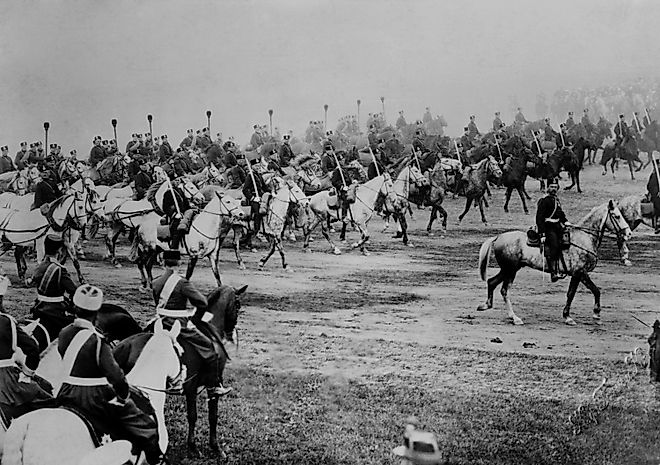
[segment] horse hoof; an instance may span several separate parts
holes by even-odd
[[[485,303],[484,304],[480,304],[477,308],[477,311],[484,311],[489,309],[492,308],[492,307]]]
[[[565,324],[571,326],[575,326],[578,324],[570,317],[566,317],[565,320]]]
[[[490,225],[486,222],[482,223],[484,224],[484,227],[488,227]]]
[[[353,248],[357,248],[359,245],[358,243],[354,243],[350,246]]]
[[[529,215],[529,211],[527,210],[525,210],[524,213],[525,215]]]
[[[405,245],[411,248],[414,248],[415,247],[414,244],[410,243],[406,244]]]
[[[218,444],[215,442],[210,442],[209,444],[209,448],[212,452],[216,454],[219,453],[220,450]]]
[[[288,266],[285,269],[284,267],[284,271],[288,273],[293,273],[294,269]]]
[[[239,270],[246,270],[246,268],[245,264],[241,263],[239,266]]]
[[[365,250],[362,253],[363,256],[369,256],[371,255],[370,252],[369,252]]]
[[[337,247],[335,247],[332,252],[335,255],[341,255],[341,250]]]
[[[631,261],[627,259],[624,259],[622,262],[623,265],[627,267],[631,267],[633,265]]]
[[[201,453],[198,449],[196,445],[192,444],[188,444],[187,449],[187,454],[189,458],[194,458],[199,459],[203,458]]]
[[[254,248],[251,248],[250,251],[251,253],[255,253],[258,251]]]
[[[514,317],[513,318],[513,324],[517,326],[524,325],[523,320],[516,316]]]
[[[114,266],[114,268],[118,269],[123,267],[122,266],[120,263],[115,263]]]
[[[430,236],[434,236],[435,234],[431,231],[427,231],[427,235]]]

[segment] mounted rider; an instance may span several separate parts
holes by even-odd
[[[515,116],[515,122],[521,124],[525,124],[529,122],[525,117],[522,111],[521,107],[517,107],[517,112]]]
[[[44,249],[45,255],[43,260],[36,268],[33,275],[29,281],[29,285],[37,287],[37,295],[35,303],[30,311],[33,318],[38,319],[41,325],[48,331],[49,335],[56,335],[61,329],[72,321],[72,317],[68,314],[70,307],[68,303],[76,291],[76,287],[65,266],[60,263],[58,256],[62,250],[64,243],[60,237],[52,235],[47,235],[44,242]]]
[[[7,145],[1,147],[1,151],[2,153],[0,157],[0,174],[11,171],[14,171],[14,165],[10,156],[8,152],[9,149]]]
[[[188,200],[178,187],[174,186],[168,177],[164,182],[168,183],[169,187],[165,192],[163,196],[163,212],[165,213],[167,221],[170,226],[170,249],[178,249],[181,241],[185,235],[189,230],[195,211]]]
[[[586,108],[583,111],[583,115],[581,119],[581,122],[587,132],[588,135],[591,135],[594,131],[595,133],[595,127],[593,123],[591,121],[589,115],[589,110],[590,109]]]
[[[282,137],[282,143],[279,150],[279,158],[281,167],[288,167],[291,161],[295,156],[291,147],[290,142],[290,134],[284,134]]]
[[[558,181],[556,178],[548,182],[547,195],[538,201],[537,208],[536,221],[537,231],[541,237],[541,243],[544,244],[544,255],[547,260],[548,266],[551,276],[551,281],[554,282],[565,277],[565,275],[559,271],[559,264],[561,256],[561,242],[565,225],[569,225],[567,219],[561,207],[560,201],[557,197],[557,193],[559,186]]]
[[[627,124],[624,119],[625,115],[620,113],[619,120],[615,126],[613,130],[615,135],[615,144],[620,145],[631,136],[630,130]]]
[[[158,443],[158,427],[155,418],[139,409],[131,398],[131,392],[123,371],[116,362],[111,348],[95,326],[96,317],[103,302],[103,292],[98,288],[85,284],[76,289],[73,299],[77,318],[59,333],[58,351],[63,360],[65,378],[57,396],[58,400],[65,405],[80,411],[93,421],[106,424],[110,421],[114,429],[119,429],[124,436],[145,453],[148,464],[160,464],[163,456]]]
[[[217,397],[225,395],[232,391],[232,388],[223,386],[220,377],[220,368],[219,363],[220,351],[224,351],[220,337],[214,329],[206,323],[206,309],[208,305],[206,297],[200,293],[192,283],[178,273],[180,254],[179,250],[165,250],[163,254],[165,272],[153,281],[153,295],[156,306],[157,316],[162,320],[164,328],[169,330],[177,319],[181,324],[181,330],[178,340],[186,351],[197,353],[203,362],[203,366],[199,372],[205,375],[203,382],[206,387],[209,397]],[[192,305],[194,309],[188,308],[188,302]]]
[[[396,122],[396,129],[400,131],[402,131],[407,125],[407,123],[404,116],[404,112],[405,111],[401,110],[399,112],[399,116]]]
[[[258,159],[246,160],[250,165],[247,171],[245,180],[242,191],[245,198],[248,202],[251,208],[251,216],[253,224],[253,233],[257,235],[261,233],[262,221],[262,217],[260,210],[261,201],[264,194],[270,190],[265,182],[261,172],[257,167],[259,160]]]
[[[20,143],[20,150],[16,154],[14,160],[14,164],[17,170],[21,170],[25,168],[25,163],[27,162],[28,150],[28,144],[25,140]]]
[[[543,129],[544,131],[544,137],[545,141],[552,141],[554,142],[558,136],[558,134],[553,128],[550,122],[550,118],[545,118],[544,121],[545,124]]]
[[[631,120],[629,128],[632,136],[636,138],[638,138],[641,134],[643,129],[644,129],[641,124],[641,120],[638,114],[639,113],[635,111]]]
[[[153,183],[153,179],[148,172],[148,166],[145,160],[139,160],[137,167],[137,172],[133,178],[133,188],[135,193],[132,200],[142,200]]]
[[[475,115],[471,115],[470,120],[468,126],[468,136],[470,141],[474,146],[474,142],[477,137],[481,135],[481,134],[478,129],[476,123],[476,119]]]
[[[576,124],[573,117],[574,117],[574,113],[573,111],[569,111],[568,114],[568,116],[564,124],[568,131],[569,130],[570,131],[575,125]]]
[[[337,168],[337,164],[334,155],[334,148],[331,141],[329,139],[325,139],[323,147],[323,154],[321,157],[320,165],[320,169],[323,175],[333,172]]]
[[[34,194],[34,201],[32,205],[31,210],[42,208],[42,206],[49,204],[61,197],[62,193],[59,188],[53,172],[47,169],[40,174],[41,180],[36,186]]]
[[[355,190],[357,186],[357,182],[355,185],[350,170],[347,169],[346,162],[341,152],[336,154],[339,164],[333,171],[331,177],[331,183],[338,195],[338,206],[341,210],[342,213],[341,218],[345,217],[347,211],[350,207],[350,203],[356,203]]]
[[[415,151],[420,151],[424,153],[429,151],[425,144],[425,140],[422,129],[417,128],[415,132],[414,136],[412,140],[412,145]]]
[[[49,387],[41,381],[37,383],[33,378],[40,361],[39,348],[35,340],[20,327],[12,316],[4,312],[2,301],[9,285],[9,279],[3,275],[0,279],[0,428],[3,427],[2,420],[10,421],[30,411],[43,406],[34,404],[52,399]],[[21,350],[25,356],[25,361],[20,367],[14,359],[17,349]],[[44,384],[43,388],[40,383]]]
[[[500,117],[500,112],[498,111],[496,112],[495,113],[495,119],[494,117],[492,128],[493,128],[493,132],[497,132],[500,131],[503,126],[504,123],[502,121]]]

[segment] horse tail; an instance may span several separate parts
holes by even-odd
[[[4,443],[2,459],[2,464],[17,465],[24,465],[23,448],[28,431],[29,427],[28,417],[24,416],[13,420],[4,438]]]
[[[482,245],[479,252],[479,268],[480,274],[482,281],[486,281],[487,277],[487,270],[489,263],[490,252],[492,247],[492,245],[497,238],[498,237],[494,236],[486,240]]]

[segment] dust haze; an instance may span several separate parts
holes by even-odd
[[[368,112],[381,111],[380,95],[385,97],[385,112],[392,123],[398,110],[403,109],[409,119],[420,118],[425,106],[447,118],[449,135],[460,134],[469,114],[476,114],[481,128],[489,126],[493,111],[501,110],[504,122],[510,122],[517,103],[531,114],[537,92],[551,94],[558,88],[612,84],[639,76],[656,77],[659,45],[656,25],[660,4],[650,1],[575,1],[531,2],[522,0],[482,1],[175,1],[43,1],[3,2],[0,6],[0,67],[2,75],[0,141],[14,153],[20,140],[34,141],[43,138],[43,121],[52,123],[48,139],[87,154],[94,134],[112,137],[111,118],[117,118],[120,144],[124,145],[133,131],[147,132],[146,113],[154,114],[154,134],[168,133],[177,144],[187,129],[206,126],[205,110],[212,110],[212,130],[246,143],[254,123],[268,123],[268,109],[274,109],[273,125],[300,134],[310,119],[323,120],[323,104],[329,104],[328,123],[332,128],[339,117],[357,112],[356,100],[361,98],[363,122]]]

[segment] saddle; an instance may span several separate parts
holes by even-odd
[[[654,215],[654,209],[650,194],[646,193],[648,194],[641,200],[640,207],[642,217],[653,217]]]
[[[336,191],[334,187],[333,187],[329,189],[328,194],[327,205],[329,209],[336,210],[339,208],[339,198]]]
[[[531,247],[535,247],[540,248],[542,244],[540,236],[534,227],[530,227],[530,228],[527,232],[527,245]],[[570,231],[568,228],[564,228],[560,240],[560,246],[561,250],[565,250],[569,249],[571,244],[570,237]]]

